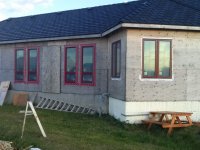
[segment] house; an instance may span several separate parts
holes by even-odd
[[[13,93],[23,91],[31,93],[37,93],[45,97],[72,103],[79,106],[90,107],[96,110],[100,110],[104,113],[108,113],[121,121],[132,123],[136,123],[146,117],[146,113],[150,111],[163,110],[182,111],[193,112],[192,120],[200,121],[200,13],[200,4],[198,0],[139,0],[125,3],[80,9],[60,12],[8,19],[0,22],[0,80],[3,81],[7,80],[11,81],[11,89],[8,95],[7,100],[11,99]]]

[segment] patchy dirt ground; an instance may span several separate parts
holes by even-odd
[[[11,142],[4,141],[0,141],[0,150],[14,150],[14,149],[11,144]]]

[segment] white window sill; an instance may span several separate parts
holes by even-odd
[[[118,81],[122,79],[120,78],[111,78],[111,80],[118,80]]]
[[[169,79],[165,79],[153,78],[142,78],[142,75],[139,75],[139,80],[142,81],[163,81],[170,82],[174,81],[174,75],[171,76],[173,77]]]

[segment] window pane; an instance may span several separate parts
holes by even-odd
[[[15,78],[17,81],[23,81],[24,77],[24,73],[22,72],[17,72]]]
[[[24,50],[22,49],[18,49],[20,50],[16,50],[16,70],[14,71],[16,71],[15,75],[16,73],[15,79],[19,81],[23,81],[24,77],[24,72],[23,74],[24,70]]]
[[[150,77],[154,77],[155,75],[155,41],[144,41],[144,74],[143,72],[144,76]]]
[[[22,71],[23,73],[24,67],[24,50],[17,50],[16,55],[16,71]]]
[[[83,79],[84,83],[92,83],[93,79],[93,75],[91,74],[83,74]]]
[[[121,66],[121,46],[120,42],[115,42],[114,44],[113,42],[112,49],[112,77],[120,77],[121,69],[120,64]]]
[[[29,51],[29,71],[30,71],[33,72],[31,71],[37,72],[37,50],[36,49],[32,49],[30,50]]]
[[[28,74],[29,72],[28,77],[28,81],[37,81],[37,57],[38,53],[37,49],[29,49],[28,51],[29,59]]]
[[[76,47],[68,47],[70,48],[66,48],[66,54],[65,58],[66,64],[65,72],[66,70],[65,75],[65,82],[70,83],[75,83],[76,81],[76,70],[77,72],[76,63]]]
[[[66,82],[73,83],[75,83],[76,79],[76,74],[74,73],[69,73],[71,74],[66,74]]]
[[[29,81],[37,81],[37,72],[29,72]]]
[[[93,72],[93,47],[84,47],[83,50],[83,72]]]
[[[159,44],[159,76],[164,77],[170,77],[170,51],[171,47],[170,45],[170,41],[160,41]]]
[[[67,48],[66,56],[67,60],[66,59],[67,63],[66,61],[67,65],[66,67],[68,68],[66,68],[67,72],[76,72],[76,48]]]
[[[92,47],[83,47],[82,52],[83,57],[82,60],[82,64],[83,62],[82,67],[83,67],[82,70],[82,82],[85,83],[92,83],[93,81],[93,70],[94,72],[93,68],[94,62],[93,63],[94,48]]]

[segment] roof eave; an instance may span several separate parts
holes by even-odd
[[[105,36],[115,31],[116,30],[118,30],[120,28],[132,28],[147,29],[158,29],[173,30],[181,30],[196,31],[200,31],[200,27],[194,26],[186,26],[170,25],[166,25],[150,24],[145,24],[129,23],[123,23],[121,24],[120,24],[106,31],[101,35],[104,36]]]
[[[5,41],[0,41],[0,44],[9,44],[20,43],[35,42],[39,42],[43,41],[41,42],[49,41],[53,41],[64,40],[73,39],[77,39],[92,38],[100,38],[101,36],[101,34],[90,34],[92,35],[87,35],[73,36],[57,37],[49,38],[45,38],[31,39],[21,40]]]

